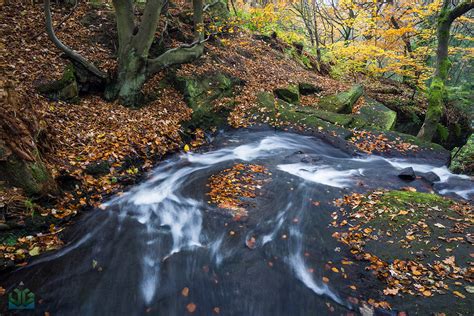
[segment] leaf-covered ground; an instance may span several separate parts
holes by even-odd
[[[473,242],[474,209],[471,204],[444,198],[435,194],[419,193],[408,187],[406,191],[376,191],[365,195],[354,193],[334,202],[340,207],[339,212],[334,212],[332,225],[335,229],[333,237],[351,248],[353,259],[367,263],[366,270],[370,271],[385,284],[385,288],[378,294],[379,298],[388,300],[392,297],[414,296],[433,297],[440,295],[448,295],[467,301],[459,303],[465,309],[469,307],[468,296],[474,291],[473,284]]]

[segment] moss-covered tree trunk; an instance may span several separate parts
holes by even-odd
[[[115,10],[119,46],[118,53],[118,67],[116,77],[110,78],[82,56],[61,42],[54,33],[50,9],[50,0],[45,0],[45,12],[48,34],[53,43],[71,59],[75,65],[79,65],[91,74],[91,77],[100,78],[105,86],[105,97],[110,100],[119,99],[125,106],[138,106],[141,99],[141,89],[146,80],[160,70],[173,65],[189,62],[199,57],[203,52],[203,0],[193,0],[193,9],[195,36],[193,43],[170,49],[159,56],[151,59],[149,53],[156,31],[162,10],[167,4],[168,0],[148,0],[145,5],[139,25],[135,25],[133,0],[112,0]]]
[[[451,25],[456,19],[474,8],[474,0],[466,0],[450,10],[450,0],[444,0],[442,9],[438,18],[437,35],[438,44],[437,49],[437,59],[435,75],[432,79],[428,93],[428,107],[426,113],[424,122],[417,136],[426,141],[431,141],[436,132],[438,124],[443,114],[445,105],[445,100],[447,99],[446,84],[451,63],[450,62],[448,56],[449,41]]]

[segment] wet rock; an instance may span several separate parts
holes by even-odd
[[[323,97],[316,106],[323,110],[339,113],[343,113],[350,114],[352,111],[353,106],[363,94],[363,87],[359,85],[355,85],[349,90],[335,95]]]
[[[110,166],[109,162],[102,160],[100,161],[92,162],[86,167],[85,172],[90,175],[95,176],[99,176],[107,174],[110,172]]]
[[[439,182],[440,180],[439,176],[433,172],[429,172],[424,174],[423,173],[422,178],[425,179],[431,185],[432,185],[436,182]]]
[[[310,83],[308,83],[302,82],[298,84],[299,91],[301,95],[307,95],[314,94],[318,93],[322,91],[322,88],[318,86],[316,86]]]
[[[298,86],[294,85],[292,85],[285,88],[279,88],[274,90],[275,95],[280,99],[289,103],[293,104],[298,103],[300,98]]]
[[[410,167],[402,169],[398,175],[398,177],[404,180],[411,181],[415,180],[416,179],[416,175],[415,172],[412,167]]]
[[[304,156],[306,157],[301,158],[301,160],[300,161],[304,163],[311,163],[309,164],[317,162],[322,159],[318,157]]]

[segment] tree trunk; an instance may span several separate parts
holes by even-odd
[[[448,51],[451,26],[455,19],[461,16],[470,10],[474,8],[474,0],[467,0],[450,10],[449,9],[450,0],[444,0],[442,9],[438,18],[437,37],[438,41],[437,52],[437,61],[435,74],[430,85],[428,93],[428,107],[425,116],[424,122],[417,136],[419,138],[426,141],[431,141],[437,130],[438,124],[444,112],[445,102],[447,98],[446,83],[451,64],[448,57]]]
[[[132,51],[124,52],[124,54],[119,62],[119,70],[117,79],[113,86],[115,97],[119,99],[121,103],[127,106],[137,106],[142,102],[141,89],[146,80],[146,59],[137,55]]]
[[[47,33],[52,42],[67,55],[74,65],[79,74],[78,82],[93,89],[103,91],[105,85],[105,98],[110,100],[119,99],[125,106],[139,106],[142,100],[141,90],[146,80],[160,70],[173,65],[189,62],[201,56],[203,52],[204,45],[203,4],[203,0],[193,0],[193,14],[195,35],[193,43],[170,49],[166,51],[161,55],[155,58],[149,58],[149,51],[154,39],[161,13],[168,0],[147,0],[144,9],[141,23],[136,27],[134,18],[133,0],[112,0],[115,12],[119,46],[117,54],[118,58],[117,76],[112,81],[108,74],[103,72],[81,55],[60,41],[54,32],[50,5],[50,0],[45,0],[44,9]]]

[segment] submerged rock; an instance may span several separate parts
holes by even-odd
[[[316,106],[323,110],[340,113],[346,113],[348,114],[352,112],[353,105],[355,104],[363,93],[363,87],[359,85],[355,85],[349,90],[335,95],[323,97]]]
[[[404,180],[411,181],[415,180],[416,179],[416,175],[414,170],[412,167],[408,167],[403,169],[399,172],[398,177]]]
[[[422,175],[423,180],[424,179],[430,183],[430,185],[432,185],[436,182],[438,182],[440,181],[440,177],[435,173],[433,172],[429,172]]]

